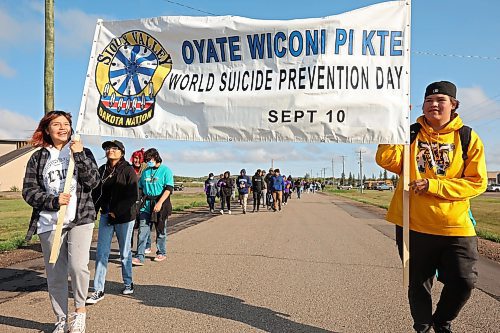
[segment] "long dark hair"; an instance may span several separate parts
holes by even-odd
[[[69,122],[72,127],[72,118],[71,114],[63,111],[59,111],[51,111],[44,116],[40,121],[37,128],[33,134],[31,140],[31,144],[36,147],[46,147],[54,144],[50,136],[47,132],[47,130],[52,120],[60,116],[64,116]],[[73,133],[73,129],[71,129],[71,136]]]

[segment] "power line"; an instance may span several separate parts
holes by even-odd
[[[431,52],[423,51],[412,51],[413,54],[422,55],[432,56],[447,57],[451,57],[469,59],[491,60],[500,60],[500,57],[488,56],[470,55],[450,54],[443,54]]]
[[[166,2],[167,2],[183,7],[196,11],[207,14],[214,16],[216,16],[218,15],[207,11],[202,10],[186,5],[175,1],[167,0],[162,0]]]

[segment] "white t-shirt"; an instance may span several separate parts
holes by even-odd
[[[50,156],[43,170],[43,180],[46,191],[51,194],[56,195],[64,191],[64,185],[69,164],[70,152],[68,143],[61,151],[53,147],[49,147],[46,149],[50,152]],[[45,210],[40,213],[37,226],[37,233],[40,234],[49,231],[55,230],[57,222],[59,211],[47,211]],[[75,219],[77,207],[77,197],[76,193],[77,181],[77,169],[75,168],[70,188],[71,198],[67,207],[63,228]]]

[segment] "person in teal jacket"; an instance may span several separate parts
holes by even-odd
[[[141,200],[143,203],[140,210],[139,220],[138,247],[136,256],[133,260],[133,264],[137,266],[144,266],[146,244],[147,239],[151,232],[151,226],[155,224],[156,230],[156,237],[157,251],[154,261],[160,262],[166,259],[166,237],[167,217],[171,214],[172,208],[170,196],[173,191],[174,182],[173,173],[166,165],[162,164],[162,160],[157,150],[153,148],[146,150],[144,155],[144,159],[147,163],[147,167],[143,172],[139,181],[139,187],[141,194]]]

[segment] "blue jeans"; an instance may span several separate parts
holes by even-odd
[[[209,209],[214,210],[215,208],[215,196],[211,196],[207,195],[207,202],[209,206]]]
[[[115,232],[119,244],[120,260],[121,262],[122,276],[125,286],[130,286],[132,282],[132,262],[131,241],[133,229],[135,221],[133,220],[129,222],[113,225],[108,223],[108,214],[101,214],[99,225],[98,236],[96,260],[96,265],[94,281],[94,287],[95,291],[104,291],[104,287],[107,270],[108,261],[110,253],[113,234]]]
[[[145,251],[147,244],[147,239],[151,237],[151,230],[149,222],[151,218],[151,214],[146,212],[141,212],[139,219],[138,244],[136,257],[143,263],[145,259]],[[167,224],[167,221],[165,221],[165,226],[162,234],[156,232],[156,249],[157,247],[156,255],[166,255],[166,242],[167,232],[166,228]]]

